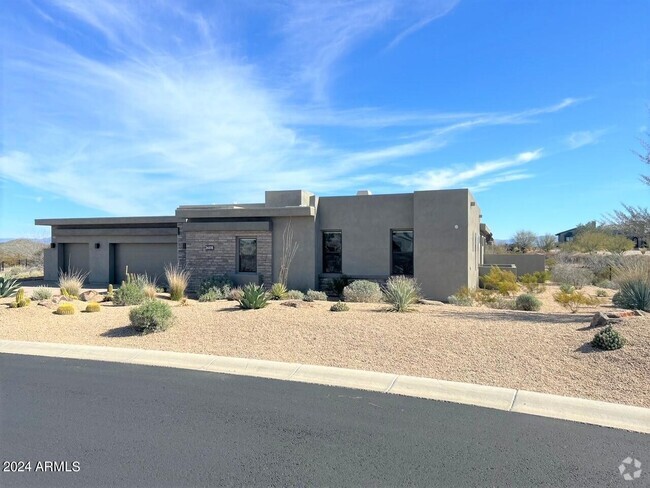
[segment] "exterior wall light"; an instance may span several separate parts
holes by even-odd
[[[95,249],[99,249],[100,247],[100,243],[95,243]]]

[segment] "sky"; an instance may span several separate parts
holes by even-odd
[[[180,204],[263,202],[265,190],[305,189],[320,195],[350,195],[363,188],[378,194],[467,187],[475,194],[485,221],[498,239],[507,239],[520,229],[553,234],[591,220],[600,220],[623,204],[650,205],[650,190],[638,176],[650,172],[635,155],[650,126],[650,3],[646,0],[476,0],[236,1],[4,0],[0,15],[0,237],[48,237],[48,227],[35,227],[35,218],[149,215],[171,215]]]

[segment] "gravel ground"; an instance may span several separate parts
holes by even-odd
[[[350,304],[350,312],[335,313],[328,311],[331,303],[313,302],[295,309],[273,301],[266,309],[250,311],[239,310],[233,302],[200,303],[190,300],[188,307],[173,303],[175,325],[165,332],[143,336],[136,335],[129,326],[128,314],[129,308],[104,304],[101,313],[58,316],[42,305],[13,310],[0,305],[0,339],[6,339],[128,347],[201,353],[345,367],[515,388],[650,407],[650,315],[628,319],[617,327],[628,341],[622,350],[605,352],[594,350],[589,344],[596,331],[587,327],[594,310],[612,310],[608,298],[600,307],[585,307],[576,314],[568,313],[552,301],[552,294],[558,288],[551,286],[540,296],[545,305],[539,313],[444,305],[419,305],[414,312],[401,314],[386,311],[387,306],[379,304]],[[80,311],[86,306],[83,302],[76,302]],[[0,304],[9,303],[12,299],[1,299]]]

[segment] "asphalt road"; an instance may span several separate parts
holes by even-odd
[[[650,486],[650,436],[628,432],[475,407],[346,389],[166,368],[12,355],[0,355],[0,461],[31,461],[32,472],[0,474],[0,486],[92,487],[97,486],[329,486],[624,486],[629,488]],[[617,468],[628,455],[639,460],[645,469],[638,480],[624,481]],[[67,462],[70,471],[78,461],[79,472],[35,472],[38,462],[45,469],[45,461]]]

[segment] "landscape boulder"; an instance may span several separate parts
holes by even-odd
[[[103,301],[104,297],[100,294],[97,292],[93,290],[87,290],[89,291],[82,292],[79,297],[79,299],[85,302],[99,302]]]
[[[590,327],[600,327],[614,324],[622,322],[622,316],[619,314],[614,313],[610,314],[606,314],[602,312],[596,312],[592,318],[590,325]],[[626,313],[624,316],[628,316]]]

